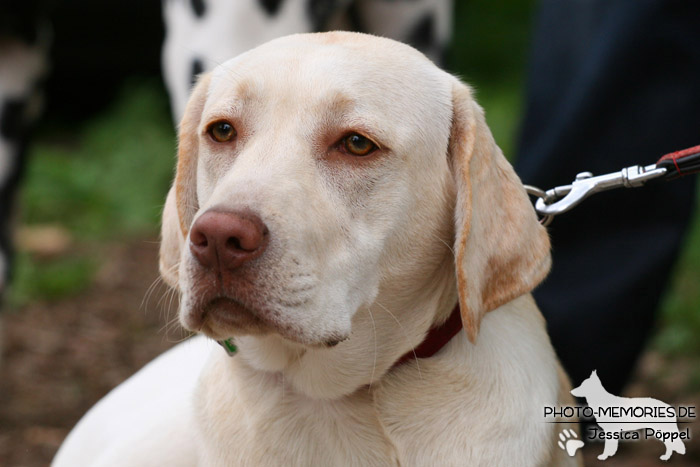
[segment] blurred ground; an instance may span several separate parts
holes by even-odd
[[[5,347],[0,385],[0,466],[27,467],[47,465],[65,436],[86,410],[110,390],[147,362],[183,337],[182,330],[171,321],[174,316],[173,303],[160,282],[150,289],[157,277],[157,243],[154,237],[131,241],[126,244],[109,244],[94,252],[102,264],[89,287],[78,295],[51,302],[32,303],[4,316]],[[692,386],[689,378],[698,362],[690,357],[665,358],[653,350],[645,355],[627,396],[652,396],[672,404],[700,406],[700,392],[687,389]],[[618,454],[604,462],[597,461],[595,457],[603,451],[602,443],[588,444],[584,449],[587,465],[642,467],[663,465],[658,459],[664,448],[660,442],[648,441],[621,443]],[[696,438],[687,444],[686,456],[674,455],[666,465],[687,467],[700,465],[700,423],[697,419],[690,427]]]
[[[46,466],[64,437],[85,411],[112,388],[154,357],[172,345],[175,338],[181,336],[179,328],[167,334],[165,328],[169,314],[164,311],[168,300],[160,301],[166,288],[156,285],[149,300],[143,301],[147,291],[157,277],[157,245],[154,238],[126,244],[112,244],[97,253],[103,262],[89,288],[78,295],[57,301],[33,303],[4,316],[5,348],[0,367],[3,375],[0,384],[0,466]]]

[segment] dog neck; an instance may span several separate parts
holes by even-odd
[[[442,324],[433,326],[428,332],[424,340],[415,349],[411,349],[395,362],[392,368],[394,368],[415,359],[430,358],[438,352],[454,337],[463,330],[463,325],[459,303],[454,308],[448,319]]]
[[[445,254],[434,274],[424,275],[411,281],[391,281],[403,285],[399,292],[396,286],[382,286],[377,297],[371,305],[359,309],[353,319],[353,332],[349,339],[331,348],[306,347],[275,335],[261,337],[246,336],[235,339],[240,351],[236,357],[252,369],[267,372],[279,372],[295,391],[315,399],[336,399],[352,393],[361,387],[374,385],[406,355],[414,357],[413,352],[426,338],[431,329],[439,327],[451,317],[457,298],[452,255]]]

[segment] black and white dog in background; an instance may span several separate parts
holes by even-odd
[[[409,43],[440,64],[451,34],[452,0],[188,0],[165,0],[163,10],[166,27],[166,35],[163,50],[163,73],[171,99],[173,114],[176,122],[182,114],[192,83],[196,75],[264,42],[287,34],[338,29],[362,31]]]
[[[105,1],[96,6],[85,2],[57,4],[41,0],[30,0],[0,7],[0,296],[6,287],[10,270],[11,248],[11,221],[16,192],[25,161],[25,150],[30,128],[39,116],[42,79],[49,69],[55,74],[61,70],[61,57],[75,57],[78,46],[90,50],[84,59],[75,61],[82,69],[76,69],[56,87],[67,101],[71,86],[100,85],[99,93],[76,91],[74,95],[103,95],[110,82],[118,86],[118,73],[110,66],[121,65],[124,70],[133,71],[152,57],[143,57],[162,26],[144,10],[148,5],[140,5],[130,13],[130,24],[124,25],[114,13],[116,9],[128,10],[121,2]],[[162,53],[162,71],[171,100],[173,119],[177,122],[182,114],[191,86],[197,75],[232,57],[273,38],[294,33],[339,29],[363,31],[410,43],[440,64],[451,34],[452,0],[163,0],[162,11],[166,30]],[[74,33],[75,40],[66,44],[60,27],[52,28],[60,14],[80,23],[64,30]],[[119,60],[132,51],[133,60]],[[54,100],[49,92],[49,111]],[[61,47],[74,49],[61,54]],[[53,42],[47,39],[55,28]],[[80,80],[85,74],[96,78]],[[72,109],[82,109],[81,105],[72,104]],[[134,16],[133,11],[139,11],[141,16]],[[54,50],[49,55],[50,41]]]

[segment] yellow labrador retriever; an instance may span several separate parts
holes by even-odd
[[[198,81],[181,122],[177,174],[164,211],[160,271],[167,282],[180,291],[180,321],[186,328],[214,339],[194,338],[160,357],[106,397],[74,428],[53,465],[348,466],[501,466],[578,465],[556,443],[561,426],[543,422],[543,407],[567,403],[569,387],[551,346],[543,320],[529,292],[545,277],[550,266],[549,242],[514,171],[496,145],[469,88],[405,44],[366,35],[338,32],[291,36],[273,41],[227,62]],[[438,336],[448,321],[453,324],[457,302],[465,332]],[[239,351],[232,358],[212,340],[233,340]],[[426,339],[439,343],[431,354],[413,353]]]

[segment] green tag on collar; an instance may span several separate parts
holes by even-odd
[[[234,356],[237,352],[237,348],[232,339],[231,338],[223,340],[217,341],[217,343],[221,345],[226,351],[229,356]]]

